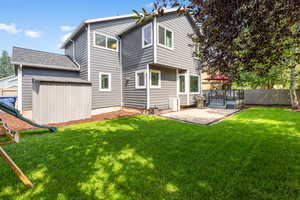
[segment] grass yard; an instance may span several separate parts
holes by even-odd
[[[253,107],[212,126],[202,126],[183,123],[152,116],[143,116],[124,118],[109,121],[81,124],[60,128],[57,134],[45,134],[39,135],[34,132],[23,133],[21,143],[5,146],[5,149],[35,185],[35,189],[27,190],[1,159],[0,162],[0,200],[11,199],[78,199],[82,200],[101,199],[109,200],[114,199],[178,199],[182,200],[195,199],[218,199],[222,200],[255,199],[300,199],[300,114],[279,108]]]

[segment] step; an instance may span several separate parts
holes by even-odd
[[[209,104],[208,107],[211,108],[224,108],[225,110],[226,106],[227,105],[219,104]]]

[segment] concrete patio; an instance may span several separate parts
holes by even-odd
[[[208,125],[218,121],[225,118],[226,117],[233,114],[238,111],[240,110],[238,109],[228,109],[210,108],[207,108],[203,109],[188,109],[176,112],[172,112],[163,114],[161,114],[161,116],[176,120],[193,123],[205,125]]]

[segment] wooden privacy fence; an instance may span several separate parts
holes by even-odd
[[[252,105],[285,105],[287,106],[291,105],[290,94],[289,90],[285,89],[275,90],[276,89],[272,90],[245,90],[244,95],[245,93],[245,104]],[[300,90],[299,91],[298,89],[297,94],[300,101]]]
[[[17,89],[15,88],[10,88],[6,89],[0,88],[0,96],[17,96]]]

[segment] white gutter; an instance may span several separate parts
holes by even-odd
[[[91,57],[90,53],[91,55],[91,51],[90,36],[90,24],[88,24],[87,31],[87,40],[88,56],[88,81],[91,81],[91,58],[89,57]]]
[[[82,21],[72,33],[64,42],[61,46],[60,48],[62,49],[65,48],[65,47],[70,40],[71,39],[87,24],[99,22],[103,22],[107,21],[116,20],[120,19],[131,18],[137,15],[133,14],[128,14],[126,15],[114,16],[110,17],[98,18],[93,19],[89,19]],[[165,14],[177,11],[178,8],[172,8],[170,9],[165,9]]]
[[[23,79],[22,76],[23,78],[22,71],[22,65],[19,65],[18,70],[18,93],[17,91],[18,95],[17,99],[18,101],[18,109],[22,114],[23,110],[22,94],[22,83]]]

